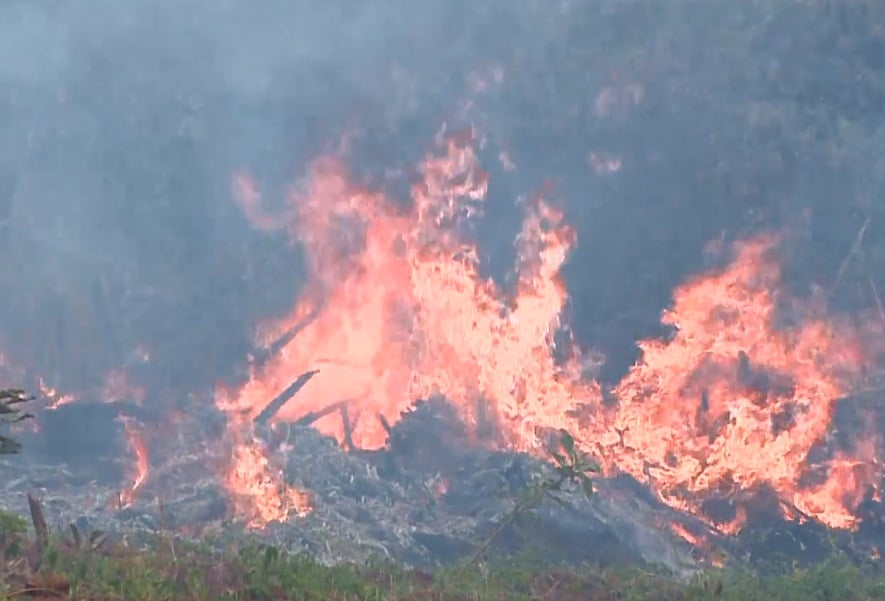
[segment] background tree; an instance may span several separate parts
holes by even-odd
[[[22,411],[19,406],[23,403],[33,400],[33,397],[27,395],[23,390],[17,389],[5,389],[0,391],[0,423],[4,426],[22,421],[28,419],[33,418],[33,415]],[[21,444],[15,440],[0,433],[0,454],[13,454],[18,453],[21,449]]]

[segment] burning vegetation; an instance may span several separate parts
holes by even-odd
[[[473,151],[474,132],[446,137],[441,153],[426,158],[406,208],[352,182],[339,158],[321,158],[289,196],[288,211],[275,220],[259,211],[257,186],[240,174],[235,191],[256,227],[266,229],[275,223],[307,248],[311,282],[289,318],[262,328],[269,341],[298,326],[299,332],[239,387],[218,390],[216,401],[223,412],[256,416],[300,374],[317,371],[292,400],[279,406],[274,419],[295,422],[316,413],[315,427],[348,446],[371,450],[385,446],[390,428],[419,399],[441,394],[453,404],[475,443],[545,456],[545,433],[562,429],[573,433],[580,448],[600,459],[608,475],[625,473],[648,485],[669,506],[703,514],[702,505],[712,497],[734,499],[763,487],[774,492],[786,519],[810,518],[837,528],[855,528],[859,503],[879,491],[878,442],[873,432],[860,433],[852,449],[827,447],[837,403],[864,383],[881,350],[871,343],[878,320],[869,321],[864,336],[850,321],[827,317],[823,303],[790,298],[782,288],[775,235],[758,236],[737,244],[724,267],[698,276],[678,288],[661,321],[673,331],[669,339],[641,341],[642,358],[616,385],[605,391],[588,371],[588,356],[571,341],[562,313],[569,296],[559,273],[576,236],[549,199],[524,201],[525,218],[517,247],[516,283],[511,294],[479,275],[476,244],[459,235],[481,213],[488,180]],[[731,516],[705,516],[724,530],[735,530],[746,509],[736,508]],[[492,422],[492,436],[479,434],[485,422]]]
[[[291,190],[277,215],[263,206],[259,184],[242,172],[233,179],[234,198],[257,230],[284,232],[305,249],[309,274],[298,301],[286,317],[259,325],[258,348],[243,382],[218,385],[213,404],[221,421],[200,433],[184,423],[207,418],[171,411],[151,436],[136,417],[148,394],[117,369],[104,378],[100,395],[111,407],[125,398],[132,414],[120,414],[133,465],[115,503],[119,511],[132,508],[151,482],[196,477],[174,467],[173,446],[205,455],[205,478],[219,482],[227,494],[226,511],[253,530],[304,518],[316,509],[316,491],[291,480],[286,468],[291,456],[314,453],[285,424],[310,425],[352,454],[405,452],[396,437],[400,421],[414,410],[419,399],[436,399],[452,409],[434,458],[420,443],[410,452],[436,474],[430,496],[442,503],[456,495],[448,459],[462,446],[488,453],[515,452],[551,459],[551,434],[566,431],[574,448],[599,462],[605,478],[628,477],[650,488],[658,502],[697,521],[684,524],[671,513],[666,519],[675,535],[711,553],[709,538],[735,534],[765,504],[780,521],[811,521],[842,530],[857,530],[863,502],[878,500],[881,479],[879,438],[874,429],[858,431],[850,444],[837,444],[833,437],[837,405],[854,391],[875,384],[882,321],[871,315],[863,331],[846,318],[829,316],[824,298],[796,299],[782,286],[777,234],[756,235],[717,252],[719,265],[679,286],[661,320],[670,335],[639,342],[641,357],[615,385],[599,382],[600,354],[578,346],[565,315],[569,295],[560,273],[578,237],[552,195],[525,197],[511,285],[504,287],[481,273],[474,223],[482,214],[490,180],[476,153],[483,141],[474,129],[438,135],[437,147],[420,165],[407,202],[396,202],[383,191],[355,182],[344,152],[318,159]],[[43,384],[47,412],[75,404],[81,394],[62,394]],[[162,446],[160,465],[154,466],[153,446]],[[170,432],[177,430],[179,445],[171,445]]]
[[[591,271],[589,250],[600,251],[587,218],[609,207],[577,205],[563,181],[542,185],[527,175],[546,140],[569,137],[568,115],[579,114],[593,125],[565,155],[605,192],[638,180],[639,168],[670,171],[672,148],[620,149],[608,132],[667,109],[690,116],[699,99],[657,79],[659,71],[679,82],[682,66],[647,51],[610,66],[577,108],[558,107],[524,154],[495,127],[494,113],[479,110],[485,98],[521,90],[511,79],[525,57],[470,72],[460,108],[418,158],[377,166],[351,134],[334,151],[317,152],[281,193],[279,181],[254,165],[223,169],[232,201],[224,204],[257,248],[258,261],[232,244],[202,266],[228,274],[186,299],[187,311],[155,319],[178,301],[170,290],[101,272],[64,306],[64,285],[23,309],[10,299],[9,314],[24,314],[55,332],[47,350],[13,322],[0,350],[0,386],[24,386],[37,392],[38,419],[14,423],[2,449],[16,449],[16,439],[60,441],[56,450],[2,463],[9,498],[25,489],[42,489],[49,509],[81,529],[110,520],[148,530],[203,535],[229,525],[297,545],[328,562],[380,553],[422,567],[470,555],[471,542],[491,531],[504,551],[531,537],[551,556],[564,544],[564,560],[660,562],[678,573],[687,562],[715,564],[759,549],[745,531],[789,533],[800,556],[812,546],[805,537],[826,532],[875,559],[885,539],[881,509],[883,419],[875,401],[882,392],[885,316],[874,276],[862,274],[863,301],[838,295],[853,268],[882,265],[863,250],[881,212],[872,201],[852,200],[861,227],[825,286],[791,270],[790,254],[813,237],[810,210],[782,199],[770,213],[720,228],[692,227],[681,188],[667,188],[656,205],[630,205],[635,188],[613,212],[626,222],[677,216],[679,232],[658,236],[646,226],[610,243],[616,279],[666,281],[667,299],[635,303],[655,307],[658,325],[634,336],[612,317],[619,344],[592,344],[588,323],[601,319],[576,299],[595,296],[574,281],[591,282],[605,298],[605,280],[569,276]],[[753,214],[760,180],[743,174],[744,154],[725,167],[715,148],[776,131],[795,117],[772,100],[748,99],[740,114],[747,131],[713,143],[703,122],[688,145],[705,168],[687,179],[710,197],[710,214],[743,202]],[[286,309],[265,310],[257,301],[244,310],[255,340],[219,348],[188,331],[235,330],[244,298],[272,296],[280,287]],[[704,267],[655,279],[666,243],[677,249],[704,238]],[[494,206],[495,186],[511,175],[518,189],[516,234],[503,245],[488,224],[515,217]],[[759,170],[775,183],[797,151],[774,151]],[[551,501],[530,496],[551,483],[568,482],[595,494],[592,500],[569,488]],[[288,253],[294,259],[260,282],[255,264]],[[238,277],[247,290],[224,310],[225,283]],[[816,156],[820,163],[851,169],[845,149]],[[190,291],[189,278],[147,261],[162,277]],[[617,345],[638,347],[633,361],[605,356]],[[568,458],[584,467],[582,479],[562,478]],[[186,234],[164,239],[189,259]],[[15,219],[32,222],[27,203],[19,203]],[[119,305],[129,307],[136,318],[114,321]],[[778,14],[761,20],[775,38]],[[535,525],[518,523],[528,509],[539,517]],[[833,129],[848,131],[858,123],[846,118]],[[113,332],[107,344],[88,332]],[[73,278],[59,262],[57,279]],[[0,275],[16,277],[18,261]],[[723,201],[712,179],[721,176]]]
[[[640,342],[641,358],[614,386],[598,382],[599,354],[578,347],[564,314],[569,294],[560,272],[578,238],[552,197],[535,196],[522,200],[523,224],[517,239],[513,282],[507,289],[481,274],[473,223],[482,216],[489,182],[475,149],[483,141],[473,129],[438,136],[438,147],[420,165],[407,202],[395,202],[382,191],[357,183],[348,171],[344,154],[319,158],[293,186],[279,215],[263,209],[259,185],[243,172],[234,177],[233,196],[256,229],[283,231],[306,250],[309,279],[288,317],[259,325],[259,349],[243,382],[218,386],[213,400],[226,425],[200,447],[213,456],[212,470],[228,493],[230,510],[252,529],[310,514],[312,492],[287,481],[284,456],[304,452],[298,439],[280,441],[276,424],[309,424],[351,452],[362,453],[386,449],[399,421],[413,410],[417,399],[445,398],[461,427],[461,444],[489,451],[522,452],[548,459],[552,432],[570,432],[576,448],[599,461],[607,478],[625,474],[648,487],[668,507],[692,514],[719,535],[738,532],[760,497],[771,497],[781,520],[812,520],[838,529],[857,529],[861,503],[879,497],[879,440],[874,430],[857,432],[851,445],[835,445],[832,436],[837,404],[855,390],[872,383],[880,351],[875,334],[884,324],[873,315],[862,332],[848,320],[829,316],[823,298],[806,301],[791,297],[782,286],[776,234],[754,236],[719,254],[720,266],[679,286],[661,320],[670,336]],[[120,416],[133,464],[117,503],[122,510],[133,505],[152,476],[150,445],[165,443],[166,431],[152,443],[133,415]],[[117,369],[105,378],[100,395],[110,404],[127,398],[134,409],[142,406],[147,393]],[[43,384],[47,411],[75,402],[78,394],[61,394]],[[675,532],[690,541],[694,536],[677,526]],[[440,458],[453,451],[440,447]]]

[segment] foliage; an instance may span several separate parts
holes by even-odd
[[[588,498],[594,493],[592,475],[600,472],[599,466],[591,460],[589,456],[576,448],[573,436],[565,430],[560,430],[560,441],[561,451],[554,451],[550,453],[556,462],[556,478],[542,482],[540,486],[541,493],[559,502],[560,500],[557,494],[562,490],[564,485],[571,483],[578,483]]]
[[[584,453],[576,448],[574,437],[567,431],[559,430],[559,449],[550,453],[555,462],[554,476],[540,479],[529,486],[515,502],[513,508],[507,513],[488,537],[482,541],[450,582],[456,584],[462,579],[466,571],[475,566],[478,561],[488,550],[494,541],[509,527],[515,524],[519,519],[540,507],[545,499],[549,499],[561,505],[566,505],[567,501],[561,494],[567,492],[566,486],[579,486],[586,497],[590,498],[594,492],[592,475],[600,471],[599,466]]]
[[[13,513],[0,509],[0,559],[5,560],[17,557],[20,553],[25,542],[25,538],[27,527],[27,523],[25,519]]]
[[[0,425],[5,426],[25,420],[33,418],[33,414],[25,413],[17,406],[30,401],[34,398],[25,394],[24,390],[14,389],[0,390]],[[0,454],[13,454],[17,453],[21,450],[21,446],[19,442],[7,436],[0,434]]]
[[[680,582],[661,574],[628,567],[602,569],[589,567],[569,569],[511,560],[505,563],[491,563],[487,570],[459,569],[458,587],[451,586],[451,575],[445,571],[432,574],[409,570],[390,563],[377,561],[359,565],[324,566],[305,554],[292,554],[272,546],[246,543],[237,548],[220,550],[211,541],[187,542],[169,537],[156,537],[147,548],[137,549],[116,542],[98,549],[73,547],[67,540],[54,540],[44,554],[39,570],[21,573],[21,561],[7,561],[0,600],[53,598],[91,600],[118,599],[150,601],[203,600],[283,601],[288,599],[341,601],[346,600],[400,601],[425,600],[476,601],[546,599],[552,601],[592,601],[596,600],[657,601],[868,601],[885,598],[885,577],[858,568],[839,555],[808,569],[784,571],[762,577],[745,568],[707,571],[690,582]]]
[[[680,581],[667,574],[634,567],[600,568],[562,568],[531,557],[491,560],[480,566],[478,561],[500,533],[520,517],[540,507],[545,500],[567,505],[571,490],[590,498],[594,492],[592,478],[599,468],[575,446],[573,437],[561,430],[558,449],[550,453],[555,463],[550,476],[540,477],[519,496],[493,532],[463,565],[427,574],[384,561],[326,566],[312,557],[244,539],[242,532],[234,529],[193,541],[147,533],[115,539],[100,532],[82,533],[72,525],[68,536],[57,534],[44,541],[26,539],[26,521],[15,515],[0,511],[0,601],[12,599],[55,599],[158,601],[194,600],[281,601],[289,600],[372,601],[481,601],[545,599],[551,601],[605,600],[646,601],[747,601],[763,599],[774,601],[868,601],[885,598],[885,575],[858,567],[837,553],[821,565],[800,569],[753,570],[747,565],[703,572],[690,581]]]

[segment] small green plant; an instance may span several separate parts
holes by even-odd
[[[6,426],[12,424],[28,419],[33,418],[33,415],[22,411],[18,406],[19,405],[33,400],[33,397],[27,395],[23,390],[17,389],[5,389],[0,391],[0,425]],[[15,454],[20,452],[21,448],[21,444],[14,439],[0,433],[0,454]]]
[[[594,494],[594,486],[592,476],[600,472],[600,467],[586,454],[576,448],[573,436],[565,430],[560,430],[560,451],[554,451],[550,454],[556,462],[556,468],[557,478],[542,482],[541,487],[545,494],[556,500],[562,502],[556,494],[561,490],[566,483],[579,484],[588,498]]]
[[[0,558],[7,560],[16,557],[20,554],[26,540],[27,522],[23,517],[8,511],[0,509]]]
[[[594,494],[593,475],[600,472],[600,467],[588,455],[577,448],[573,436],[565,430],[559,430],[559,449],[549,452],[555,463],[555,475],[540,480],[527,487],[515,502],[512,509],[507,513],[488,537],[481,542],[456,574],[455,581],[462,578],[467,569],[475,565],[496,539],[509,527],[522,517],[541,506],[545,499],[549,499],[561,505],[568,505],[563,495],[569,486],[579,486],[588,499]]]
[[[885,580],[880,572],[855,566],[844,556],[836,555],[821,564],[802,569],[788,567],[762,575],[748,566],[706,571],[686,583],[643,568],[626,565],[605,568],[585,566],[571,568],[546,566],[534,561],[523,562],[518,559],[491,560],[482,574],[461,579],[454,590],[443,572],[423,573],[386,561],[328,566],[309,556],[243,539],[236,548],[221,550],[203,544],[182,542],[173,552],[167,536],[157,535],[137,547],[112,541],[97,550],[85,543],[76,548],[57,534],[51,539],[38,569],[19,559],[6,562],[6,573],[0,573],[0,599],[78,599],[84,601],[128,600],[141,601],[411,601],[422,599],[441,601],[499,601],[503,599],[543,599],[549,601],[585,601],[591,599],[633,601],[878,601],[885,598]],[[10,520],[10,536],[24,538],[22,519],[0,514],[0,521]]]

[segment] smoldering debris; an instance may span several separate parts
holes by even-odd
[[[334,440],[303,424],[259,423],[254,433],[282,469],[286,483],[308,492],[312,509],[305,515],[271,522],[249,532],[241,520],[232,519],[232,501],[220,475],[228,458],[222,445],[187,446],[187,441],[208,440],[217,430],[217,416],[206,415],[178,421],[181,431],[154,454],[147,478],[134,494],[124,497],[117,474],[131,472],[132,458],[119,454],[72,466],[40,463],[26,455],[0,460],[0,504],[25,516],[29,510],[28,494],[40,499],[49,529],[58,532],[97,533],[112,540],[137,544],[139,537],[163,533],[199,539],[209,534],[248,535],[294,550],[307,552],[326,563],[361,561],[380,556],[425,569],[470,558],[481,543],[494,536],[487,555],[532,553],[554,562],[609,564],[653,564],[687,575],[702,565],[727,561],[729,557],[762,558],[778,552],[802,561],[825,555],[826,530],[811,523],[785,523],[772,513],[756,512],[755,521],[737,536],[726,536],[702,519],[661,504],[648,489],[627,476],[597,479],[595,495],[588,498],[579,491],[565,493],[563,504],[546,501],[529,514],[499,527],[511,517],[515,504],[530,486],[551,474],[553,467],[545,461],[523,454],[492,450],[474,441],[467,445],[466,434],[444,400],[421,402],[390,430],[390,445],[380,451],[345,450]],[[834,538],[861,555],[874,545],[839,535]]]
[[[287,482],[310,493],[312,509],[307,515],[274,522],[254,531],[255,537],[307,552],[325,562],[358,561],[381,555],[419,568],[447,564],[469,556],[507,517],[521,493],[553,469],[546,462],[525,455],[465,445],[441,401],[422,403],[392,429],[391,444],[381,451],[343,450],[335,441],[308,426],[288,424],[258,425],[255,433],[280,461]],[[150,475],[128,504],[124,506],[116,473],[129,471],[132,458],[98,458],[89,466],[44,465],[25,456],[0,461],[0,470],[5,484],[0,492],[0,503],[11,510],[27,514],[27,492],[41,499],[50,529],[67,533],[73,523],[78,532],[103,531],[116,538],[163,532],[193,537],[243,527],[231,518],[231,501],[218,473],[226,458],[218,447],[186,448],[180,443],[204,436],[207,420],[182,420],[183,427],[195,429],[168,443],[161,456],[153,458]],[[519,519],[497,536],[489,552],[536,552],[555,561],[610,563],[616,561],[660,564],[682,572],[698,563],[690,548],[665,525],[677,521],[689,528],[704,527],[694,517],[681,515],[614,482],[600,482],[599,493],[589,501],[578,491],[566,494],[567,504],[545,502],[527,519]]]

